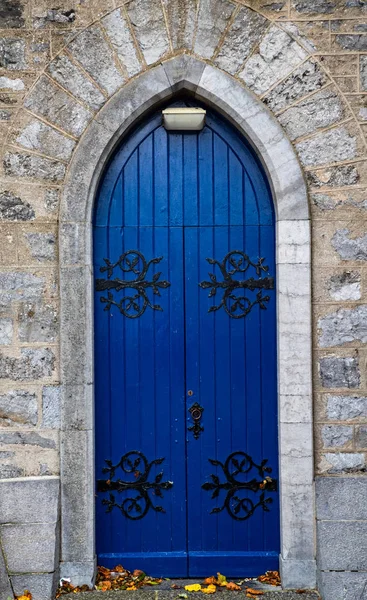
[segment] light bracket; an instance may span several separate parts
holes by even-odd
[[[162,111],[163,120],[163,124],[166,130],[171,131],[199,131],[203,129],[205,122],[206,110],[196,107],[185,107],[181,108],[169,108]]]

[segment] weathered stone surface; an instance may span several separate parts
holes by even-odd
[[[85,75],[66,55],[59,55],[51,62],[47,70],[52,77],[63,87],[72,93],[77,98],[89,105],[93,109],[98,110],[106,100],[106,99],[99,89]]]
[[[333,246],[343,260],[367,261],[367,234],[361,237],[357,237],[353,239],[349,237],[350,233],[347,228],[343,228],[335,233],[331,241]]]
[[[285,32],[273,26],[264,37],[260,44],[259,52],[251,56],[248,60],[240,74],[240,76],[245,82],[255,93],[260,94],[264,93],[274,84],[281,79],[287,76],[301,61],[307,57],[306,51]]]
[[[25,50],[26,48],[24,40],[16,38],[6,38],[2,37],[4,38],[0,38],[0,67],[2,67],[11,70],[22,70],[27,69],[27,64],[25,54]]]
[[[367,210],[367,191],[362,189],[357,189],[353,190],[330,191],[323,193],[315,193],[311,195],[311,199],[314,205],[321,211],[337,211],[340,218],[345,215],[348,220],[351,216],[351,209],[358,209],[359,211],[363,211]]]
[[[26,233],[25,237],[29,245],[30,249],[31,256],[39,262],[45,262],[54,260],[56,256],[55,235],[52,233],[38,233]]]
[[[367,570],[367,553],[360,549],[367,547],[367,521],[360,521],[350,522],[320,521],[317,525],[318,565],[321,570]]]
[[[353,426],[326,425],[322,427],[322,438],[323,444],[325,448],[336,447],[342,447],[347,445],[351,443],[353,439]]]
[[[164,0],[171,40],[174,49],[188,48],[192,49],[196,21],[197,9],[197,0],[188,0],[183,3],[182,0]]]
[[[330,474],[347,473],[356,473],[363,472],[367,470],[364,454],[360,453],[353,453],[340,452],[336,453],[327,453],[323,456],[326,462],[326,467],[325,471]]]
[[[323,600],[367,600],[366,574],[363,572],[334,572],[336,571],[324,572],[319,572],[319,589],[322,596]]]
[[[360,58],[360,75],[361,89],[367,91],[367,55],[361,55]]]
[[[45,282],[44,278],[29,273],[21,272],[0,272],[0,307],[8,307],[10,302],[22,300],[35,300],[41,298],[43,291]]]
[[[22,342],[27,342],[31,343],[36,342],[53,342],[57,339],[58,329],[57,309],[54,305],[39,303],[23,303],[20,307],[18,319],[19,319],[18,330],[19,340]]]
[[[13,331],[13,323],[12,319],[8,318],[0,318],[0,345],[8,345],[12,343]]]
[[[302,15],[315,14],[332,14],[336,8],[336,4],[335,0],[292,0],[292,8],[298,12]]]
[[[367,397],[349,396],[338,396],[328,395],[326,409],[327,418],[331,420],[337,420],[344,421],[367,417]]]
[[[296,144],[296,148],[298,152],[301,161],[304,166],[314,166],[351,159],[357,156],[357,140],[355,136],[351,135],[345,127],[339,127],[328,131],[319,133],[313,137]]]
[[[10,581],[5,560],[4,554],[2,549],[0,549],[0,598],[10,598],[14,595],[12,587]]]
[[[344,301],[359,300],[361,297],[361,276],[359,272],[355,271],[346,271],[332,276],[329,281],[327,286],[332,299],[338,301]]]
[[[194,46],[195,53],[204,58],[211,58],[215,50],[226,27],[236,5],[230,3],[225,0],[201,0],[199,8],[197,29]]]
[[[14,575],[11,577],[14,593],[20,596],[23,594],[26,588],[32,595],[32,600],[49,600],[55,597],[56,590],[58,583],[57,573],[45,573],[41,574],[36,574]]]
[[[0,377],[17,381],[37,380],[43,377],[51,377],[55,364],[55,356],[52,350],[45,348],[22,348],[20,358],[0,354]]]
[[[26,221],[31,220],[35,218],[35,213],[32,207],[29,203],[24,201],[19,197],[9,191],[5,190],[4,192],[0,192],[0,220],[17,221]]]
[[[323,387],[328,388],[358,388],[360,384],[360,379],[359,362],[357,357],[345,357],[327,356],[320,358],[319,362],[320,376]]]
[[[118,69],[114,61],[109,47],[105,39],[101,30],[98,26],[94,26],[85,30],[74,39],[67,48],[96,82],[111,96],[123,83],[124,81],[122,74]]]
[[[22,79],[16,78],[12,79],[8,77],[4,76],[0,76],[0,89],[5,89],[10,90],[15,92],[19,91],[23,91],[25,88],[24,81],[23,83]]]
[[[141,70],[141,65],[137,53],[128,24],[122,12],[122,9],[118,9],[102,19],[102,23],[121,62],[126,69],[128,76],[131,77]]]
[[[367,426],[361,426],[357,428],[356,433],[356,445],[357,449],[366,449],[367,447]]]
[[[54,439],[48,438],[41,435],[35,432],[23,432],[16,431],[12,432],[0,432],[0,444],[5,445],[26,445],[37,446],[43,448],[47,448],[56,449],[56,443]]]
[[[16,478],[24,476],[24,469],[13,465],[0,464],[0,480],[12,478]]]
[[[265,31],[268,26],[269,22],[265,17],[246,7],[242,7],[227,34],[215,61],[218,66],[224,70],[232,74],[236,73],[250,53]]]
[[[25,20],[23,16],[24,10],[24,3],[17,0],[2,0],[2,3],[0,7],[0,29],[11,28],[21,28],[25,26]]]
[[[11,523],[15,524],[30,523],[53,523],[58,520],[59,478],[55,477],[33,477],[15,481],[2,482],[0,489],[0,524]]]
[[[51,572],[55,570],[55,560],[57,544],[56,532],[57,524],[38,524],[1,525],[0,529],[0,533],[9,571],[19,574],[24,573]]]
[[[293,140],[299,137],[310,134],[320,128],[325,128],[343,119],[345,115],[345,110],[342,102],[338,94],[334,88],[327,88],[326,90],[322,90],[296,105],[289,108],[278,117],[281,124],[282,124],[290,138]]]
[[[342,49],[347,50],[358,51],[356,52],[363,51],[367,51],[367,35],[359,35],[341,34],[335,36],[335,41]]]
[[[4,169],[7,176],[18,177],[37,178],[55,182],[63,180],[65,173],[65,165],[60,162],[34,155],[22,154],[15,152],[7,152],[4,158]]]
[[[54,189],[48,189],[50,190],[46,190],[44,198],[44,204],[46,211],[50,212],[54,212],[56,209],[58,205],[59,201],[59,191]]]
[[[349,342],[356,341],[367,342],[367,306],[363,305],[352,309],[340,309],[324,317],[319,319],[318,323],[319,333],[319,347],[328,347],[339,346]]]
[[[92,116],[91,112],[72,99],[71,97],[58,87],[47,77],[43,75],[38,81],[33,89],[23,104],[33,112],[42,116],[65,131],[77,137],[82,134]]]
[[[3,395],[0,396],[0,426],[33,426],[37,424],[38,414],[38,405],[36,395],[25,390],[12,390]]]
[[[360,177],[357,166],[353,165],[343,165],[336,167],[331,167],[327,169],[315,172],[307,172],[306,175],[308,181],[311,186],[319,188],[324,186],[331,187],[338,187],[354,185],[359,182]]]
[[[137,40],[141,50],[148,65],[155,63],[167,53],[169,49],[168,36],[161,4],[160,0],[152,0],[147,4],[142,4],[138,0],[134,0],[127,5],[127,11]]]
[[[60,395],[61,393],[60,386],[44,386],[42,394],[42,426],[46,428],[56,429],[60,428]]]
[[[316,477],[316,502],[317,518],[320,520],[350,520],[352,514],[353,520],[367,520],[367,505],[366,501],[367,493],[367,477],[342,477],[338,478],[330,477]]]
[[[58,131],[38,120],[31,120],[20,132],[16,139],[17,144],[29,149],[36,150],[49,156],[64,160],[68,160],[70,158],[75,146],[75,141],[63,135]]]
[[[318,64],[311,61],[307,61],[299,67],[287,78],[272,89],[264,99],[264,103],[268,105],[270,109],[276,112],[287,107],[290,104],[300,99],[307,94],[317,90],[327,83],[328,79],[324,72],[322,72]]]

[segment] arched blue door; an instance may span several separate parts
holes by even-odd
[[[96,419],[96,518],[98,563],[110,567],[120,563],[129,569],[139,568],[155,576],[207,576],[220,571],[231,576],[254,576],[268,569],[278,569],[279,537],[276,353],[275,241],[274,214],[270,192],[264,172],[243,137],[210,110],[202,132],[177,133],[164,131],[160,112],[152,116],[125,140],[104,174],[97,197],[94,225]]]

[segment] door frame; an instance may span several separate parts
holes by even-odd
[[[123,87],[100,111],[83,136],[74,154],[61,200],[59,232],[61,318],[60,331],[60,350],[62,395],[61,456],[61,576],[71,577],[74,583],[90,583],[95,574],[94,419],[93,277],[92,228],[94,203],[100,177],[116,147],[137,121],[155,107],[184,91],[212,107],[237,128],[248,140],[262,163],[271,186],[276,216],[278,377],[278,401],[281,545],[280,564],[284,588],[312,588],[316,586],[311,353],[311,304],[310,219],[306,185],[295,151],[281,126],[267,108],[244,86],[218,69],[187,55],[181,55],[145,72]]]

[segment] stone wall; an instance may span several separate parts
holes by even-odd
[[[0,400],[0,495],[11,495],[16,487],[28,494],[34,482],[44,481],[43,505],[56,507],[57,493],[54,481],[59,475],[59,431],[68,428],[78,431],[88,428],[75,413],[71,428],[60,421],[59,305],[58,262],[79,263],[78,250],[71,244],[66,258],[58,253],[58,219],[59,201],[71,157],[85,131],[96,121],[101,107],[131,79],[180,53],[191,54],[235,77],[240,84],[249,88],[273,112],[297,151],[308,185],[313,235],[312,258],[313,279],[315,464],[317,477],[318,564],[325,600],[360,600],[367,591],[367,562],[358,550],[367,545],[367,516],[364,505],[367,477],[367,383],[366,379],[367,305],[366,288],[367,235],[366,231],[367,199],[366,139],[367,133],[367,7],[365,0],[258,0],[230,2],[226,0],[134,0],[122,3],[117,0],[59,0],[56,4],[50,0],[5,0],[0,8],[0,358],[0,375],[3,379]],[[14,589],[24,581],[23,573],[33,572],[35,600],[48,600],[50,575],[57,567],[58,536],[49,534],[59,519],[54,511],[41,525],[53,540],[52,561],[17,564],[12,558],[18,543],[9,541],[10,516],[0,502],[0,532],[3,557]],[[20,501],[17,525],[26,531],[38,521]],[[24,553],[35,557],[33,535],[23,534]]]

